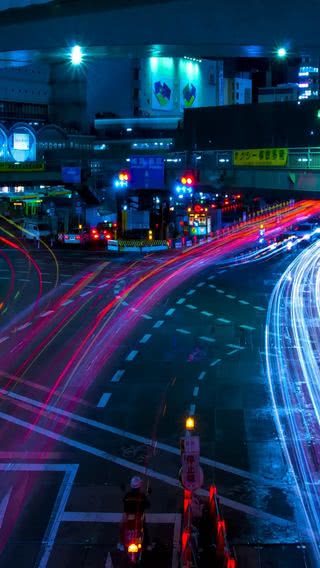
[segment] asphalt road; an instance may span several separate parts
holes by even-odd
[[[206,245],[186,254],[171,253],[133,258],[125,256],[117,258],[76,251],[58,251],[58,266],[49,251],[31,251],[32,261],[15,249],[3,248],[11,263],[3,260],[0,279],[2,295],[8,299],[0,336],[1,376],[0,520],[2,530],[0,566],[40,567],[73,566],[126,566],[116,550],[122,501],[121,482],[127,483],[134,472],[144,475],[152,488],[152,505],[148,519],[150,534],[157,547],[146,561],[146,566],[177,566],[182,494],[178,479],[180,463],[179,443],[184,431],[184,418],[189,412],[196,416],[206,488],[214,481],[218,488],[230,540],[236,547],[238,557],[252,566],[280,566],[282,554],[295,567],[305,566],[306,550],[301,545],[305,540],[289,476],[275,428],[264,366],[264,326],[268,300],[274,284],[296,252],[263,261],[237,266],[219,265],[221,257],[248,246],[248,235],[242,240],[225,237],[225,246]],[[33,261],[41,268],[41,280]]]

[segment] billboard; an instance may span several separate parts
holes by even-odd
[[[288,154],[288,148],[260,148],[256,149],[237,150],[233,151],[233,165],[238,166],[254,166],[252,167],[261,166],[286,166],[287,162]]]
[[[61,171],[62,181],[65,183],[77,183],[77,184],[81,183],[81,168],[78,166],[62,166]]]
[[[191,108],[199,106],[199,102],[201,79],[200,67],[198,62],[191,61],[187,60],[180,60],[179,65],[180,91],[180,109]]]
[[[14,132],[13,135],[13,149],[16,150],[29,150],[30,146],[30,137],[29,133],[23,132]]]
[[[165,58],[150,57],[150,72],[152,93],[151,102],[151,106],[153,110],[160,110],[167,111],[172,110],[173,106],[174,71],[174,65],[173,58],[163,57]]]

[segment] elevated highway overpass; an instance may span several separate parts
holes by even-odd
[[[88,49],[88,64],[91,58],[99,58],[107,55],[132,57],[151,56],[177,56],[190,55],[204,57],[271,57],[276,47],[283,45],[288,49],[289,55],[318,55],[320,43],[319,34],[320,4],[315,0],[309,2],[307,12],[303,3],[271,0],[267,2],[251,0],[240,4],[238,0],[226,0],[220,3],[209,0],[119,0],[54,0],[39,4],[37,0],[4,0],[1,7],[31,5],[2,10],[0,21],[0,57],[5,60],[47,58],[55,60],[65,55],[65,50],[76,41]]]

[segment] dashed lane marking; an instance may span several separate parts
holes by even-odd
[[[97,405],[97,408],[104,408],[108,402],[111,396],[111,393],[104,393],[101,397]]]
[[[186,295],[191,295],[195,293],[197,291],[193,289],[190,289],[187,293]]]
[[[208,317],[212,317],[213,315],[212,313],[205,311],[201,311],[201,315],[202,314]]]
[[[227,355],[232,355],[236,353],[239,353],[239,350],[237,349],[235,349],[229,352],[227,352]]]
[[[213,276],[208,277],[208,280],[213,280],[215,277],[215,275],[211,275]]]
[[[238,300],[238,302],[244,305],[249,305],[249,302],[244,300]]]
[[[42,280],[42,283],[45,284],[53,284],[53,282],[52,281]]]
[[[244,347],[236,344],[226,344],[226,346],[231,348],[241,350],[245,349]]]
[[[185,298],[181,298],[175,303],[179,304],[183,304],[185,302]]]
[[[225,273],[226,271],[226,269],[223,269],[217,272],[217,274],[220,274],[218,275]]]
[[[197,385],[195,388],[194,386],[193,392],[193,396],[196,397],[197,397],[199,392],[199,388]]]
[[[161,327],[164,322],[164,320],[158,320],[153,326],[153,328],[157,328]]]
[[[217,318],[217,321],[221,321],[219,322],[224,323],[228,324],[232,322],[231,321],[224,318]]]
[[[92,291],[87,291],[81,294],[80,293],[80,297],[84,297],[92,293]]]
[[[60,305],[64,306],[68,305],[74,301],[75,300],[69,299],[67,300]]]
[[[127,361],[131,361],[135,358],[138,353],[138,350],[132,350],[128,355],[126,358]]]
[[[153,317],[147,314],[142,314],[141,317],[145,318],[143,319],[151,320],[152,318]]]
[[[190,331],[178,328],[178,329],[175,330],[178,332],[184,334],[191,334],[191,333]]]
[[[220,289],[217,288],[216,291],[218,293],[223,294],[226,292],[224,290]]]
[[[258,306],[254,306],[255,309],[260,311],[264,311],[267,309],[264,307]]]
[[[175,308],[170,308],[165,314],[166,316],[170,316],[175,312]]]
[[[30,282],[30,279],[25,279],[19,278],[18,281],[21,282]]]
[[[196,285],[198,287],[203,287],[205,284],[205,282],[201,282]]]
[[[196,408],[195,404],[191,404],[189,410],[189,415],[192,416],[195,414],[195,408]]]
[[[4,337],[0,338],[0,343],[2,343],[9,339],[9,336]]]
[[[229,294],[228,294],[224,297],[231,299],[236,299],[236,296]]]
[[[208,285],[208,286],[213,289],[217,288],[216,287],[215,285],[211,284]]]
[[[203,380],[206,374],[206,371],[203,371],[199,374],[198,379],[199,380]]]
[[[72,274],[62,274],[61,272],[61,277],[72,277]]]
[[[39,314],[38,318],[39,317],[43,318],[46,317],[51,314],[54,313],[54,310],[49,310],[40,314]]]
[[[32,325],[32,322],[26,322],[26,323],[22,325],[17,328],[16,327],[16,331],[20,331],[24,329],[25,329],[31,325]]]
[[[238,327],[249,330],[249,331],[253,331],[257,328],[250,326],[246,325],[242,324],[244,325],[241,325]]]
[[[221,363],[221,359],[217,359],[213,361],[210,365],[210,366],[214,366],[218,364],[220,361]]]
[[[212,338],[205,336],[199,336],[199,340],[200,339],[207,342],[214,343],[216,340],[213,338]]]
[[[151,334],[146,334],[140,339],[140,343],[145,343],[151,338]]]
[[[121,370],[117,370],[111,379],[111,382],[119,382],[121,378],[125,372],[125,370],[123,369]]]
[[[193,310],[195,310],[198,308],[196,306],[189,304],[187,304],[186,307]]]

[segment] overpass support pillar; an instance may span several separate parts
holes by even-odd
[[[51,63],[50,70],[50,85],[51,89],[49,109],[50,121],[84,132],[88,132],[87,101],[87,78],[85,66],[81,65],[78,67],[72,67],[70,63],[63,62]]]

